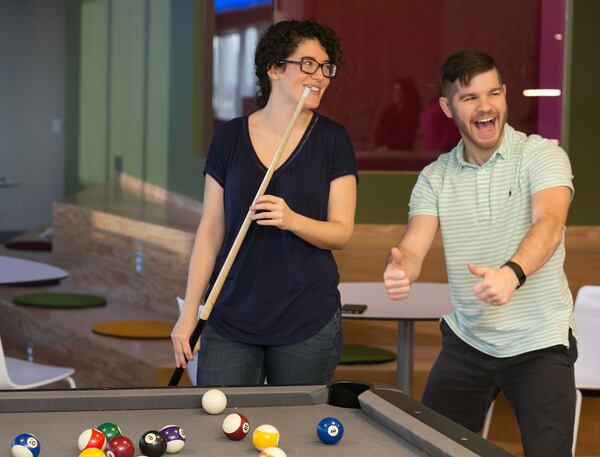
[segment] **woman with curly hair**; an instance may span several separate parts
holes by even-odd
[[[184,308],[172,334],[176,364],[183,367],[199,351],[197,385],[237,385],[268,384],[322,384],[329,380],[340,358],[342,343],[338,270],[330,250],[343,248],[351,239],[356,203],[357,165],[349,135],[341,125],[315,112],[330,83],[336,75],[341,56],[339,41],[334,30],[312,21],[283,21],[268,27],[256,47],[255,63],[258,80],[257,111],[229,122],[219,128],[212,141],[204,171],[206,179],[203,211],[190,261]],[[188,341],[197,320],[199,304],[210,290],[250,206],[255,212],[252,224],[235,260],[201,336],[201,343],[192,349]],[[311,90],[265,194],[253,204],[252,200],[306,86]]]

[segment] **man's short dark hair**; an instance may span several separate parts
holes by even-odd
[[[491,70],[496,69],[501,80],[500,73],[493,58],[489,55],[481,51],[474,49],[463,49],[449,56],[441,67],[441,85],[444,96],[446,96],[452,84],[458,80],[462,86],[468,86],[473,77]]]

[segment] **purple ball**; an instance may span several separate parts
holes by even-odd
[[[163,427],[160,431],[164,438],[167,443],[166,453],[176,453],[182,450],[185,444],[186,437],[182,428],[176,425],[168,425]]]

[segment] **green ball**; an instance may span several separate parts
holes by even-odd
[[[113,423],[107,422],[98,426],[97,429],[105,435],[107,444],[112,438],[118,436],[122,436],[122,432],[119,426]]]

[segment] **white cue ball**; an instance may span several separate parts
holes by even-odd
[[[207,413],[216,415],[222,413],[225,409],[227,405],[227,399],[224,393],[217,389],[211,389],[204,393],[202,400],[202,407]]]

